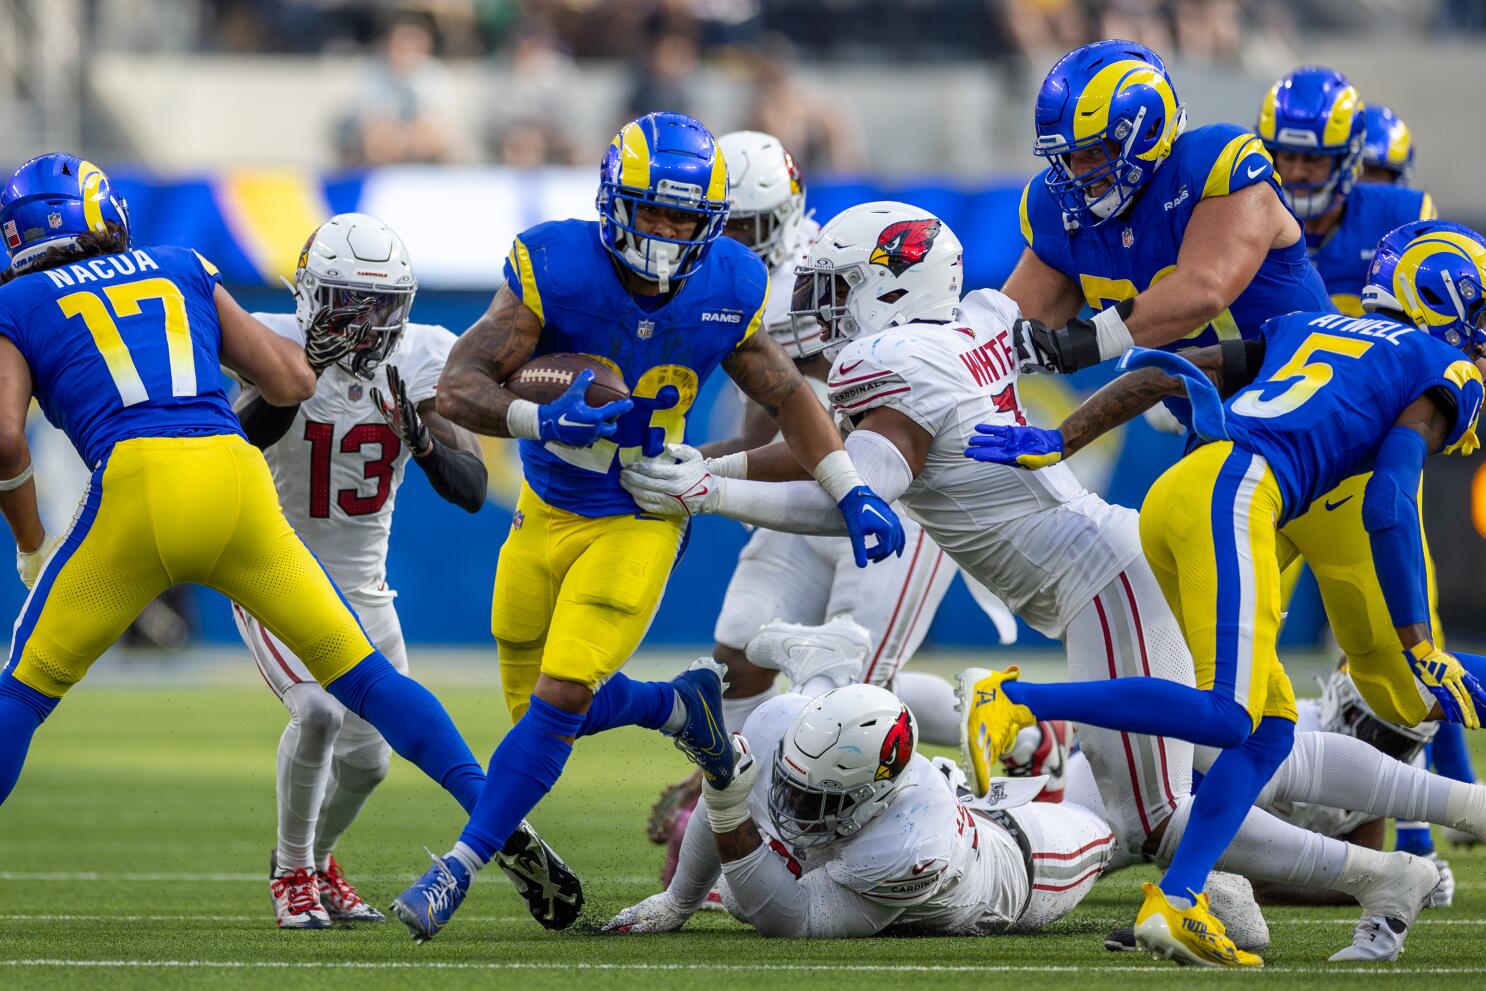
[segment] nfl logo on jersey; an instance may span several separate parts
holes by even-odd
[[[362,385],[359,383],[352,383],[348,388],[348,397],[351,402],[356,402],[361,400],[363,393]]]
[[[655,325],[653,320],[640,320],[637,325],[636,336],[643,341],[652,337]]]
[[[1122,246],[1127,249],[1133,246],[1134,237],[1132,228],[1126,227],[1122,230],[1121,240]]]

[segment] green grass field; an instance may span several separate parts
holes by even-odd
[[[1034,938],[765,941],[729,920],[705,913],[678,935],[609,938],[584,930],[552,935],[536,926],[498,873],[481,880],[453,925],[431,944],[417,948],[398,923],[314,932],[279,932],[272,923],[265,868],[273,834],[273,756],[284,713],[241,656],[173,671],[109,661],[64,703],[39,734],[18,790],[0,813],[0,988],[476,987],[569,988],[724,989],[841,980],[861,988],[1015,987],[1021,989],[1147,985],[1156,988],[1261,983],[1268,987],[1471,987],[1486,974],[1486,854],[1447,850],[1461,885],[1454,908],[1425,914],[1398,964],[1367,967],[1328,965],[1325,956],[1348,941],[1355,910],[1269,910],[1274,939],[1263,974],[1194,973],[1132,954],[1116,957],[1101,949],[1102,934],[1133,919],[1142,869],[1104,880],[1076,914]],[[685,773],[688,765],[669,745],[642,731],[623,731],[581,742],[563,780],[533,821],[585,880],[590,918],[595,924],[654,890],[661,852],[642,837],[645,813],[659,786]],[[463,821],[457,806],[407,765],[396,762],[388,781],[343,843],[339,858],[368,899],[382,906],[427,864],[423,846],[446,850]],[[448,705],[483,761],[506,724],[492,668],[466,661],[421,663],[425,679]]]

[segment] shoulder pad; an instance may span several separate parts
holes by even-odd
[[[827,378],[827,386],[831,405],[837,413],[854,416],[883,405],[905,403],[914,390],[910,375],[923,363],[917,352],[919,343],[901,328],[893,328],[866,339],[855,341],[839,354]]]
[[[1183,178],[1201,191],[1200,199],[1225,196],[1251,185],[1274,181],[1274,166],[1270,154],[1256,134],[1240,126],[1231,124],[1217,124],[1196,129],[1179,138],[1174,149]]]
[[[591,223],[577,220],[564,220],[543,223],[524,231],[514,240],[503,269],[507,282],[528,307],[545,321],[545,303],[566,297],[592,277],[592,250],[586,242],[590,235]]]
[[[955,798],[924,759],[921,766],[913,768],[920,776],[897,797],[890,808],[842,847],[839,857],[826,864],[831,879],[876,901],[913,905],[928,898],[936,889],[950,864],[956,815]]]
[[[1442,449],[1443,454],[1470,455],[1480,446],[1476,431],[1483,400],[1483,384],[1481,376],[1474,363],[1462,357],[1447,366],[1436,386],[1443,388],[1454,401],[1455,417]]]

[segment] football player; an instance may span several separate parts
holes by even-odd
[[[264,450],[284,514],[356,610],[364,630],[398,671],[407,673],[406,649],[385,570],[394,501],[409,461],[417,463],[439,495],[473,513],[485,503],[486,471],[474,436],[440,417],[434,408],[435,386],[455,337],[443,327],[407,322],[417,284],[405,246],[396,233],[374,217],[353,213],[334,216],[309,235],[293,280],[294,313],[254,313],[255,320],[301,347],[321,370],[314,395],[303,403],[271,407],[251,384],[245,387],[236,408],[249,441]],[[389,748],[378,732],[323,689],[292,650],[243,608],[233,606],[238,628],[266,683],[291,713],[277,755],[278,829],[270,870],[270,891],[280,928],[324,928],[334,920],[383,922],[383,916],[360,898],[333,856],[334,847],[388,771]]]
[[[1406,123],[1388,107],[1369,103],[1364,110],[1365,130],[1360,181],[1364,183],[1392,184],[1408,188],[1411,184],[1415,165],[1415,150],[1411,132]]]
[[[1365,318],[1326,313],[1295,313],[1266,322],[1260,341],[1194,351],[1191,359],[1142,349],[1124,367],[1139,368],[1098,392],[1056,430],[983,424],[965,453],[984,462],[1033,468],[1057,463],[1093,438],[1166,397],[1185,394],[1187,418],[1200,444],[1155,483],[1140,513],[1141,542],[1196,659],[1199,691],[1146,678],[1094,685],[1020,685],[1014,671],[982,680],[976,707],[990,737],[1002,740],[1037,716],[1078,720],[1118,716],[1122,725],[1228,747],[1207,772],[1197,803],[1208,832],[1192,844],[1143,906],[1136,933],[1142,944],[1177,954],[1189,940],[1178,931],[1190,911],[1177,899],[1210,869],[1250,804],[1292,749],[1296,712],[1292,688],[1274,649],[1280,618],[1279,574],[1288,523],[1321,499],[1342,479],[1370,470],[1360,515],[1401,652],[1394,661],[1432,702],[1425,715],[1479,728],[1486,658],[1443,651],[1434,645],[1417,492],[1426,455],[1474,452],[1486,349],[1486,241],[1470,229],[1438,221],[1414,221],[1379,242],[1363,300]],[[1336,958],[1356,960],[1397,949],[1408,923],[1363,917],[1368,938]]]
[[[828,416],[776,341],[761,329],[767,295],[767,270],[745,246],[720,236],[728,216],[726,163],[707,128],[685,114],[653,113],[626,124],[612,142],[602,163],[597,222],[571,220],[541,224],[519,235],[505,263],[505,281],[486,313],[457,341],[439,384],[438,411],[477,433],[519,438],[526,483],[497,567],[492,614],[505,696],[516,723],[492,756],[489,786],[455,847],[394,902],[393,909],[419,940],[432,939],[461,903],[475,873],[510,843],[522,820],[559,778],[575,738],[623,725],[640,725],[666,733],[721,786],[734,766],[721,710],[721,665],[708,659],[671,682],[636,682],[619,673],[649,626],[682,540],[681,520],[643,512],[618,483],[621,465],[684,439],[687,411],[717,365],[775,419],[800,463],[809,467],[851,532],[858,566],[902,551],[903,531],[890,507],[862,484]],[[501,384],[533,354],[589,352],[611,362],[629,385],[632,397],[594,409],[583,400],[593,372],[582,372],[561,398],[542,405],[518,398]],[[561,929],[574,921],[582,899],[576,877],[555,861],[549,883],[519,885],[542,924]]]
[[[830,378],[832,404],[848,433],[847,449],[877,492],[892,494],[966,573],[980,580],[1033,627],[1065,643],[1071,677],[1111,688],[1138,678],[1194,695],[1192,657],[1140,549],[1137,514],[1089,494],[1064,469],[1046,480],[1005,467],[985,476],[962,456],[974,422],[983,416],[1009,426],[1026,422],[1017,395],[1013,335],[1017,313],[1005,295],[984,289],[958,300],[959,242],[939,219],[906,204],[878,203],[850,209],[827,225],[797,281],[796,310],[822,319],[838,352]],[[1118,707],[1104,713],[1080,712],[1079,729],[1105,804],[1105,816],[1125,847],[1167,862],[1192,830],[1191,746],[1180,739],[1164,739]],[[1255,809],[1227,848],[1222,869],[1253,878],[1319,884],[1355,894],[1368,917],[1413,920],[1439,876],[1432,864],[1406,854],[1360,850],[1295,828]],[[642,507],[656,511],[679,500],[688,512],[715,512],[758,525],[800,532],[840,532],[809,483],[762,481],[799,476],[778,445],[747,454],[747,478],[715,476],[710,463],[681,448],[675,464],[659,459],[634,463],[620,476]],[[1018,727],[999,733],[967,734],[964,763],[980,791],[986,788],[991,760],[1005,750]],[[1191,920],[1206,952],[1220,959],[1243,959],[1198,899]],[[969,720],[976,720],[979,684],[988,671],[962,673],[962,701]],[[1458,817],[1486,806],[1482,791],[1461,787]],[[1328,793],[1347,783],[1295,775],[1293,781]],[[1310,789],[1281,799],[1317,800]],[[1416,815],[1411,805],[1386,814]]]
[[[485,775],[437,700],[375,648],[329,577],[285,519],[264,457],[246,441],[224,392],[221,365],[253,383],[266,403],[282,407],[304,402],[314,395],[316,370],[298,343],[276,335],[246,313],[220,284],[218,270],[193,250],[168,246],[132,247],[127,210],[100,168],[69,154],[48,154],[22,164],[0,191],[0,222],[11,258],[0,300],[0,506],[16,538],[20,574],[30,589],[0,683],[0,803],[16,783],[33,734],[67,692],[153,598],[176,583],[201,583],[230,597],[292,651],[325,690],[469,808],[473,808]],[[65,431],[93,473],[68,533],[49,537],[38,520],[24,421],[33,394],[51,422]]]

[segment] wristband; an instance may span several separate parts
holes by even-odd
[[[825,456],[813,469],[812,475],[833,500],[839,503],[851,490],[864,484],[849,455],[843,450],[836,450]]]
[[[1125,302],[1101,311],[1093,317],[1091,322],[1095,331],[1099,351],[1100,361],[1105,361],[1121,356],[1134,346],[1132,335],[1126,326],[1120,309],[1123,305],[1127,313],[1131,308]]]
[[[531,401],[516,398],[508,406],[506,416],[507,432],[512,438],[540,440],[539,405]]]
[[[709,458],[704,461],[707,470],[716,478],[732,478],[747,479],[748,459],[746,450],[714,458]]]
[[[15,477],[4,480],[0,480],[0,491],[12,491],[24,485],[27,481],[31,479],[34,471],[34,463],[27,465],[25,469]]]

